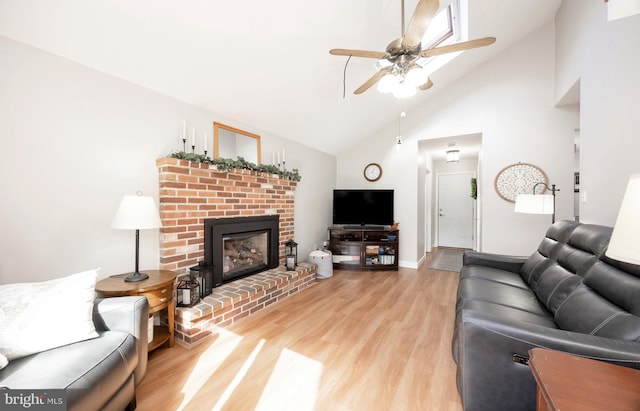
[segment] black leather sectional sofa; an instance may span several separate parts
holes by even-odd
[[[455,327],[452,345],[453,356],[457,366],[457,384],[465,411],[536,410],[536,383],[526,363],[530,348],[541,347],[640,369],[640,266],[615,261],[604,256],[613,228],[565,221],[560,221],[551,226],[536,251],[528,258],[473,252],[466,252],[458,288]]]

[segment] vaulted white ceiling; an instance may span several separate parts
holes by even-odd
[[[447,85],[553,18],[562,0],[468,0],[469,39],[494,35],[497,39],[494,45],[465,52],[431,76],[435,86],[407,100],[399,100],[371,89],[360,96],[352,92],[375,72],[374,60],[353,57],[345,70],[346,58],[328,55],[331,47],[384,51],[390,41],[401,36],[400,0],[326,0],[320,1],[280,0],[265,1],[251,0],[230,1],[208,0],[0,0],[0,34],[45,50],[117,77],[212,111],[221,115],[334,155],[398,118],[398,113],[437,96]],[[408,21],[418,0],[407,0],[405,6]],[[343,98],[343,79],[347,89]],[[441,0],[441,7],[451,1]]]

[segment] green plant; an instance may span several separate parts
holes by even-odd
[[[471,178],[471,199],[472,197],[475,201],[477,198],[477,179],[475,178]]]
[[[171,158],[181,159],[199,163],[211,164],[216,166],[219,171],[226,172],[233,169],[242,169],[254,171],[262,173],[275,174],[285,179],[296,181],[300,181],[301,177],[297,169],[287,170],[282,170],[273,165],[257,165],[247,161],[243,158],[239,157],[235,160],[223,158],[212,159],[209,157],[202,154],[190,153],[182,151],[172,153],[168,156]]]

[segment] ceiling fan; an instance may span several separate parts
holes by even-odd
[[[380,81],[377,89],[382,92],[393,92],[396,97],[402,98],[415,94],[417,88],[425,91],[434,85],[419,62],[420,59],[455,52],[486,46],[494,43],[496,39],[492,37],[488,37],[437,47],[422,49],[421,41],[431,21],[439,8],[439,0],[419,0],[413,15],[405,32],[404,17],[404,0],[402,0],[402,37],[389,43],[385,52],[377,51],[342,49],[333,49],[329,51],[331,55],[351,56],[386,60],[385,67],[381,68],[370,78],[354,91],[354,94],[361,94]]]

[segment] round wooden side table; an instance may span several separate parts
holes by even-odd
[[[164,309],[167,309],[167,326],[155,326],[153,339],[148,346],[148,351],[150,352],[168,342],[169,347],[174,347],[174,319],[175,311],[174,290],[176,275],[173,271],[167,270],[145,270],[144,273],[148,274],[149,278],[138,282],[125,282],[123,279],[132,273],[128,273],[115,275],[96,282],[96,293],[101,297],[132,296],[145,296],[149,304],[149,313],[154,313]]]

